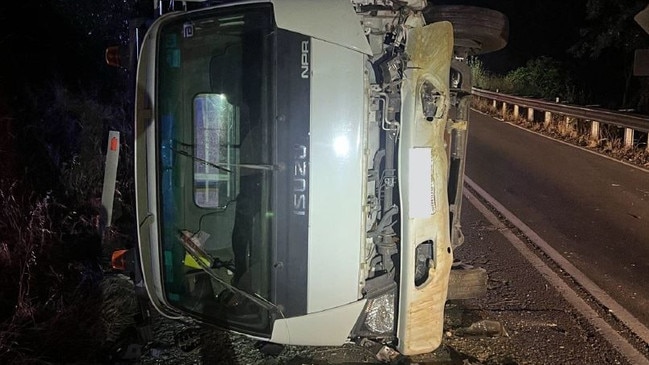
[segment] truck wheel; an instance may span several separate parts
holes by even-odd
[[[448,290],[447,300],[469,299],[483,297],[487,292],[488,275],[485,269],[479,267],[475,268],[471,266],[458,261],[459,262],[454,262],[450,272]]]
[[[424,16],[427,23],[443,21],[448,21],[452,23],[454,29],[455,43],[455,47],[463,47],[471,50],[471,54],[482,54],[496,51],[505,47],[507,43],[509,34],[509,25],[508,18],[503,14],[497,11],[485,8],[461,5],[437,5],[428,7],[424,11]]]

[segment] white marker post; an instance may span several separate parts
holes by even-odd
[[[105,168],[102,197],[102,209],[100,217],[100,232],[102,236],[106,228],[111,226],[112,222],[112,214],[115,190],[118,161],[120,145],[120,134],[116,131],[109,131]]]

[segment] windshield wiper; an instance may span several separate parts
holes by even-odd
[[[259,170],[265,170],[269,171],[278,170],[278,166],[266,164],[244,164],[222,163],[216,163],[197,157],[194,155],[184,151],[179,150],[172,148],[171,150],[178,154],[192,159],[199,162],[204,163],[210,166],[226,172],[231,173],[232,171],[228,168],[235,167]]]
[[[214,272],[214,269],[207,265],[203,259],[210,256],[206,252],[195,243],[192,239],[194,235],[190,232],[185,230],[181,230],[179,240],[189,254],[204,272],[208,274],[209,276],[234,293],[240,295],[268,311],[275,311],[283,317],[283,315],[279,308],[274,304],[257,294],[251,294],[234,286],[221,278],[221,277]]]

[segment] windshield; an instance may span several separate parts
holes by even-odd
[[[274,169],[272,161],[269,88],[272,81],[270,58],[272,24],[269,6],[248,6],[184,16],[162,25],[158,42],[157,108],[159,155],[159,185],[161,212],[162,259],[165,292],[171,304],[223,327],[235,327],[253,333],[268,333],[275,306],[269,303],[271,297],[269,259],[272,247],[271,198]]]

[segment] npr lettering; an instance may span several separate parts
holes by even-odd
[[[306,79],[310,78],[309,77],[309,41],[302,41],[301,46],[301,78]]]

